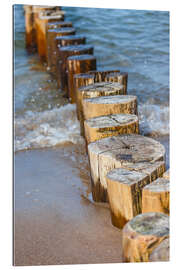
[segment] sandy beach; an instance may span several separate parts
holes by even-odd
[[[111,223],[109,208],[107,204],[95,203],[91,200],[90,189],[90,178],[88,161],[84,146],[70,144],[53,149],[33,150],[19,152],[15,154],[15,225],[14,231],[15,235],[14,244],[15,249],[14,260],[14,265],[18,266],[35,265],[83,264],[104,263],[118,263],[122,262],[122,238],[121,231],[114,227]],[[168,164],[168,138],[166,137],[160,140],[166,147]]]

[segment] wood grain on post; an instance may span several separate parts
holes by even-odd
[[[89,72],[87,73],[75,74],[74,77],[74,84],[76,96],[76,110],[78,121],[80,117],[79,116],[79,104],[77,100],[77,92],[80,87],[87,86],[91,84],[94,84],[95,83],[94,78],[95,76],[93,74],[89,74]]]
[[[150,212],[161,212],[169,215],[169,197],[170,193],[169,188],[169,179],[162,178],[158,178],[158,179],[150,184],[143,188],[142,197],[142,211],[143,213]]]
[[[42,12],[42,14],[40,13],[39,17],[36,21],[36,25],[37,41],[38,53],[41,59],[41,60],[46,61],[47,59],[47,44],[46,31],[48,22],[56,22],[62,20],[64,20],[64,13],[63,11],[60,11],[56,12],[51,12],[48,16],[47,14],[49,13],[45,12],[46,13]]]
[[[170,243],[169,238],[167,238],[161,242],[152,252],[149,257],[149,261],[152,262],[160,262],[169,261],[170,245]]]
[[[124,114],[112,114],[110,115],[102,116],[89,119],[84,121],[85,137],[87,144],[100,139],[112,136],[116,136],[120,134],[129,134],[134,133],[138,134],[139,132],[139,123],[138,118],[136,115]]]
[[[93,98],[103,96],[123,95],[125,94],[124,86],[119,84],[120,83],[108,83],[103,82],[99,83],[94,83],[94,84],[78,88],[76,88],[76,95],[77,99],[76,102],[79,121],[80,121],[81,135],[84,135],[84,122],[83,107],[83,103],[82,105],[83,100],[89,98]]]
[[[83,72],[87,72],[90,70],[96,69],[96,59],[93,55],[83,54],[84,55],[79,55],[71,56],[67,58],[67,65],[68,83],[68,96],[70,100],[71,103],[76,103],[76,95],[74,81],[74,76],[75,74],[79,74]]]
[[[107,186],[108,198],[110,206],[111,216],[111,220],[113,225],[121,229],[123,228],[126,223],[134,217],[141,213],[142,208],[142,204],[141,197],[142,189],[145,185],[149,184],[149,178],[147,174],[140,172],[135,171],[131,171],[121,168],[110,171],[107,175]]]
[[[56,68],[57,57],[59,57],[58,53],[58,49],[56,46],[56,42],[55,38],[58,36],[75,35],[75,29],[70,27],[61,27],[63,28],[50,29],[48,30],[47,35],[47,41],[48,59],[48,69],[55,77],[56,75]]]
[[[115,169],[109,172],[106,177],[107,183],[107,188],[108,196],[110,207],[112,224],[118,228],[122,229],[125,224],[134,217],[142,212],[142,191],[143,187],[149,184],[153,179],[156,174],[156,178],[162,175],[165,169],[165,162],[156,162],[152,165],[149,161],[144,163],[136,163],[131,166],[124,166],[124,168]]]
[[[137,115],[138,114],[137,107],[137,98],[136,96],[126,95],[118,95],[114,96],[105,96],[94,98],[85,99],[82,101],[83,109],[83,115],[85,120],[88,119],[104,115],[115,114],[133,114]]]
[[[146,162],[140,162],[132,164],[124,164],[123,163],[122,168],[128,169],[126,170],[136,171],[144,173],[148,175],[150,179],[150,183],[154,181],[158,178],[163,176],[163,172],[164,173],[166,169],[165,162],[163,161],[159,161],[154,163]]]
[[[46,35],[48,31],[48,30],[52,29],[61,28],[68,27],[72,27],[72,25],[73,27],[72,22],[64,21],[59,20],[59,21],[48,22],[46,28]]]
[[[107,69],[101,68],[101,69],[90,71],[89,73],[94,75],[96,77],[94,77],[95,79],[95,83],[100,82],[104,82],[106,77],[108,74],[112,74],[114,72],[119,72],[117,73],[121,72],[119,70]]]
[[[152,252],[161,242],[169,237],[169,218],[167,215],[160,213],[156,213],[150,212],[152,213],[147,213],[141,214],[137,216],[127,223],[123,229],[123,256],[124,262],[149,262],[149,256]]]
[[[25,32],[26,44],[26,48],[29,52],[33,52],[36,51],[37,47],[36,40],[35,26],[34,22],[33,7],[30,5],[26,5],[25,7],[24,5],[25,15]]]
[[[56,44],[57,48],[64,47],[64,46],[68,46],[84,44],[86,43],[86,38],[84,36],[80,35],[69,35],[67,36],[60,36],[56,37]],[[62,60],[60,58],[57,54],[57,64],[56,62],[57,70],[57,79],[58,77],[57,82],[58,88],[60,88],[61,87],[60,82],[60,77],[58,73],[59,73],[60,62],[58,62]]]
[[[118,82],[124,85],[127,93],[128,77],[128,73],[126,72],[114,72],[107,74],[107,76],[105,77],[105,81],[108,82]]]
[[[59,58],[57,69],[57,80],[59,81],[58,84],[59,84],[61,89],[68,93],[68,89],[67,70],[67,59],[69,56],[87,54],[93,54],[94,49],[93,48],[92,46],[88,45],[81,44],[79,45],[66,46],[58,48],[58,60]]]
[[[107,202],[107,185],[106,176],[108,172],[115,168],[121,168],[125,166],[131,166],[137,163],[143,163],[147,162],[154,163],[158,161],[165,161],[165,149],[163,145],[151,138],[135,134],[129,134],[127,135],[120,135],[106,138],[93,142],[88,145],[88,153],[90,166],[91,178],[91,183],[92,193],[94,201],[99,202]]]
[[[66,36],[57,36],[56,39],[56,43],[59,48],[61,47],[75,45],[85,44],[86,42],[86,38],[84,36],[80,35],[70,35]]]
[[[170,180],[170,169],[168,169],[168,170],[164,172],[163,177],[164,178]]]

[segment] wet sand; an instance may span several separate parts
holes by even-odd
[[[121,237],[121,231],[111,225],[109,209],[106,205],[97,205],[85,198],[89,192],[89,172],[87,166],[87,159],[82,159],[86,156],[80,153],[80,149],[73,146],[64,148],[60,147],[55,149],[45,150],[37,150],[20,152],[15,155],[15,234],[14,242],[15,248],[14,264],[17,266],[34,265],[78,264],[122,262]]]
[[[38,265],[82,264],[105,263],[118,263],[122,262],[122,235],[121,231],[114,227],[111,223],[109,208],[107,204],[103,204],[93,203],[90,198],[90,177],[87,156],[84,151],[85,147],[77,145],[71,145],[52,149],[32,150],[15,153],[15,182],[14,187],[15,195],[14,249],[14,265],[19,266]],[[163,138],[162,143],[165,145],[168,153],[168,138]]]

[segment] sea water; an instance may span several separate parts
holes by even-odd
[[[97,68],[118,69],[129,74],[128,81],[128,94],[133,95],[137,95],[141,134],[151,136],[162,137],[169,134],[169,13],[164,11],[130,10],[94,8],[66,7],[62,7],[66,12],[66,21],[71,21],[76,29],[76,33],[86,36],[87,40],[87,44],[94,46],[94,54],[97,59]],[[25,45],[25,32],[24,11],[22,5],[14,5],[14,132],[15,138],[14,143],[15,151],[40,148],[53,147],[68,142],[79,144],[83,143],[83,139],[80,135],[80,129],[79,122],[76,117],[76,110],[75,105],[69,104],[61,91],[48,73],[46,65],[40,62],[37,53],[31,55],[26,52]]]

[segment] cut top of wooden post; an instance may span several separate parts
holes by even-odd
[[[107,127],[118,126],[123,126],[128,123],[128,124],[133,123],[133,122],[138,120],[138,118],[136,115],[126,114],[111,114],[113,115],[109,115],[92,118],[85,121],[91,128],[95,128],[102,129],[102,130]]]
[[[122,165],[122,168],[124,168],[128,170],[141,172],[146,174],[149,175],[150,179],[150,183],[151,182],[162,176],[165,170],[165,162],[163,161],[159,161],[154,163],[146,162],[141,162],[130,164],[126,164]]]
[[[93,142],[88,145],[88,152],[90,164],[92,182],[96,186],[99,182],[103,189],[107,188],[106,176],[108,172],[115,168],[121,168],[126,165],[132,165],[135,163],[142,163],[147,162],[154,163],[158,161],[164,161],[165,157],[165,149],[163,145],[151,138],[135,134],[130,134],[126,135],[120,135],[106,138]]]
[[[141,180],[148,177],[147,176],[145,173],[144,173],[136,171],[130,171],[126,169],[120,168],[116,168],[118,169],[114,169],[107,174],[107,178],[113,181],[122,183],[123,184],[130,186],[135,184],[139,182],[139,180]]]
[[[86,38],[84,36],[80,35],[69,35],[65,36],[58,36],[57,35],[56,40],[58,44],[58,47],[60,47],[60,45],[65,46],[72,46],[70,45],[74,46],[73,45],[85,44],[85,42]],[[70,44],[67,44],[68,43]]]
[[[91,71],[89,71],[89,73],[94,75],[95,77],[95,82],[101,82],[105,81],[105,77],[109,74],[111,74],[113,72],[118,72],[119,74],[120,70],[115,70],[111,69],[113,70],[109,69],[101,68],[100,69]]]
[[[149,256],[154,249],[165,239],[169,237],[169,217],[165,214],[154,212],[147,213],[141,214],[135,217],[126,224],[123,229],[123,256],[125,262],[149,262]]]
[[[149,190],[149,191],[157,193],[162,192],[169,191],[169,183],[168,179],[162,178],[158,178],[158,179],[154,181],[148,185],[144,187],[144,190]]]
[[[64,33],[69,34],[67,33],[71,34],[73,32],[74,33],[75,32],[75,28],[71,27],[63,27],[61,28],[49,29],[48,32],[56,34],[61,33],[59,34],[63,33],[62,34]]]
[[[103,82],[99,83],[95,83],[87,86],[81,87],[78,89],[78,93],[79,91],[83,97],[83,99],[97,97],[102,96],[117,95],[118,93],[124,95],[125,93],[124,86],[118,83],[112,83]]]
[[[83,111],[84,119],[88,119],[93,117],[97,117],[102,115],[117,114],[133,114],[138,115],[137,106],[137,98],[136,96],[128,95],[113,95],[109,96],[102,96],[94,98],[89,98],[85,99],[82,101],[83,107]]]
[[[47,11],[45,12],[40,12],[39,14],[39,18],[40,20],[44,20],[51,21],[56,20],[60,19],[58,20],[64,19],[64,15],[65,13],[64,11],[60,11],[52,12]]]
[[[151,212],[147,213],[141,214],[129,221],[127,225],[131,227],[134,231],[141,234],[142,235],[155,235],[159,237],[164,236],[169,236],[169,217],[162,213]]]
[[[151,138],[136,134],[129,134],[127,135],[120,135],[112,137],[105,138],[95,142],[90,143],[88,146],[89,153],[93,152],[99,156],[109,156],[110,160],[114,159],[123,165],[126,164],[140,163],[149,162],[153,163],[157,161],[165,161],[165,148],[162,144],[155,140]]]
[[[47,25],[47,32],[49,29],[53,29],[65,27],[72,27],[72,22],[62,21],[57,21],[53,22],[48,22]]]
[[[94,48],[90,45],[80,44],[78,45],[74,45],[61,47],[58,49],[62,52],[75,52],[73,53],[84,51],[86,52],[86,50],[89,50]]]

